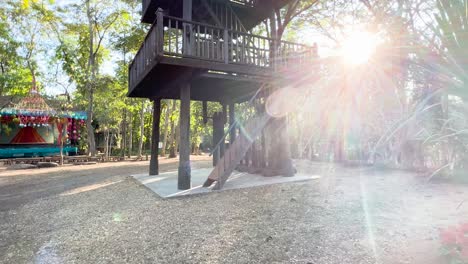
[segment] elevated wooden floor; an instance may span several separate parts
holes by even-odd
[[[267,81],[267,77],[222,73],[209,71],[205,69],[194,68],[175,64],[160,63],[153,67],[149,72],[128,94],[129,97],[152,98],[175,99],[180,99],[180,92],[179,85],[188,81],[191,85],[191,100],[205,101],[232,102],[242,102],[248,100],[260,87],[263,82]],[[183,58],[178,60],[184,61]]]
[[[284,41],[279,42],[273,39],[218,27],[164,15],[158,11],[158,18],[151,28],[129,69],[129,91],[128,96],[133,97],[173,99],[179,99],[179,85],[188,81],[191,85],[191,100],[221,101],[241,102],[249,99],[251,95],[257,91],[261,84],[267,82],[276,77],[275,67],[312,62],[316,55],[316,48]],[[269,54],[273,48],[279,54]]]

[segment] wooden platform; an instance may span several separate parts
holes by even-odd
[[[206,168],[202,169],[196,169],[192,170],[192,187],[187,190],[177,190],[177,171],[161,173],[159,176],[150,176],[147,174],[132,175],[132,177],[158,195],[163,198],[171,198],[212,192],[212,188],[206,188],[201,186],[211,170],[210,168]],[[293,177],[284,177],[280,176],[272,177],[266,177],[259,175],[239,172],[235,171],[222,190],[228,190],[263,186],[267,185],[318,180],[322,176],[315,174],[300,173]]]
[[[178,18],[164,15],[158,11],[158,18],[149,31],[141,47],[129,68],[129,97],[179,99],[178,91],[181,83],[190,82],[191,86],[191,100],[222,101],[227,98],[231,101],[241,102],[248,99],[250,94],[255,93],[261,83],[269,82],[273,78],[279,78],[275,69],[289,64],[296,65],[312,63],[316,57],[316,48],[284,41],[278,41],[274,39]],[[276,50],[278,54],[270,54],[271,50]]]

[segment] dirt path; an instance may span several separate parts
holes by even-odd
[[[94,184],[101,184],[116,177],[125,177],[132,174],[147,173],[149,166],[149,161],[125,161],[127,162],[106,163],[91,165],[86,165],[76,166],[70,165],[62,167],[52,168],[21,170],[8,170],[4,167],[0,172],[0,211],[12,209],[39,198],[44,198],[53,196],[82,187],[91,186]],[[177,158],[160,160],[161,171],[172,171],[177,170],[178,162]],[[194,167],[207,167],[211,166],[210,158],[207,156],[192,156],[191,159]]]
[[[298,162],[299,170],[323,176],[320,181],[276,185],[214,193],[199,196],[162,200],[127,176],[128,174],[147,172],[147,162],[140,163],[103,165],[89,167],[54,169],[58,171],[25,172],[14,175],[0,174],[0,263],[321,263],[420,263],[429,264],[444,263],[438,254],[438,229],[468,219],[468,204],[459,207],[461,201],[468,197],[468,186],[445,184],[428,184],[411,174],[394,171],[374,171],[368,168],[344,168],[332,165]],[[162,168],[172,170],[178,166],[169,160]],[[209,166],[210,162],[199,160],[193,166]]]

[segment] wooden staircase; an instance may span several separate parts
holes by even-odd
[[[222,188],[229,177],[236,167],[244,157],[255,140],[260,134],[263,129],[268,123],[271,118],[271,116],[265,113],[263,113],[251,119],[240,129],[241,132],[232,145],[225,152],[223,157],[218,162],[216,166],[210,174],[202,187],[210,187],[215,181],[216,183],[212,190],[218,190]]]

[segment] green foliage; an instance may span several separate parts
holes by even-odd
[[[3,4],[0,4],[0,74],[0,95],[24,95],[29,89],[31,84],[32,78],[25,64],[25,59],[16,51],[20,48],[21,43],[13,37],[13,29],[11,23],[6,22],[11,19],[14,14],[11,6]]]
[[[437,7],[438,11],[435,16],[438,27],[434,30],[437,34],[442,44],[444,52],[443,55],[445,59],[445,63],[441,66],[445,67],[444,72],[449,72],[454,76],[449,76],[456,78],[456,82],[451,83],[449,92],[466,100],[468,100],[468,62],[466,59],[468,56],[468,36],[467,32],[468,28],[468,0],[437,0]]]

